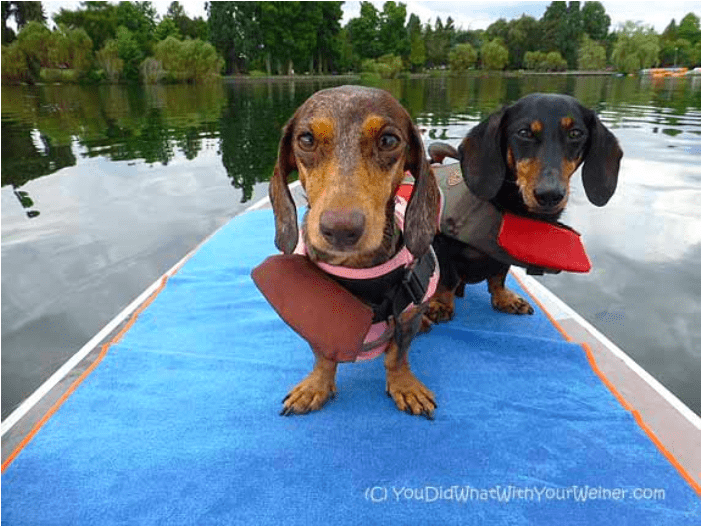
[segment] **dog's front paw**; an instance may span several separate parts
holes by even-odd
[[[505,288],[491,295],[492,296],[491,301],[493,308],[502,312],[513,314],[534,314],[534,309],[525,299],[508,289]]]
[[[294,414],[303,414],[321,409],[329,399],[335,397],[336,391],[334,382],[324,378],[313,372],[293,388],[283,400],[283,408],[280,414],[284,416],[288,416]]]
[[[434,394],[408,370],[395,374],[388,374],[387,379],[387,393],[394,401],[399,410],[406,412],[413,415],[422,415],[432,421],[434,412],[437,407]]]
[[[432,323],[439,323],[449,321],[454,317],[455,307],[455,295],[450,291],[441,291],[434,294],[428,301],[428,306],[424,316],[429,319]]]

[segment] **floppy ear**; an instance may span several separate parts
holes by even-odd
[[[502,150],[502,121],[507,109],[503,109],[479,124],[471,130],[458,148],[460,156],[462,173],[468,187],[472,193],[481,198],[488,200],[496,196],[504,181],[506,168],[504,158],[505,154]]]
[[[428,249],[437,231],[439,200],[439,191],[435,176],[425,156],[423,144],[419,130],[414,125],[410,125],[409,149],[405,169],[410,171],[415,179],[414,187],[406,211],[404,233],[405,244],[414,257],[421,257]]]
[[[616,188],[620,163],[623,153],[615,137],[601,122],[596,116],[593,111],[585,109],[585,118],[589,131],[589,143],[582,170],[582,179],[585,192],[590,202],[597,206],[602,206],[606,204],[614,193]]]
[[[286,125],[283,132],[283,136],[280,142],[277,161],[269,185],[269,194],[275,218],[275,246],[286,255],[293,252],[298,242],[298,228],[296,207],[288,187],[287,179],[290,172],[296,169],[296,166],[292,149],[292,135],[295,121],[294,116]]]

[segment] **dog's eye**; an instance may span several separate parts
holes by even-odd
[[[306,150],[310,150],[314,147],[315,143],[314,135],[310,132],[306,132],[301,134],[298,138],[298,142],[301,148]]]
[[[568,138],[571,139],[575,140],[577,139],[581,139],[584,135],[582,131],[578,129],[572,129],[568,131]]]
[[[534,134],[530,128],[521,128],[517,133],[518,136],[525,139],[532,139],[534,138]]]
[[[380,149],[385,150],[391,150],[397,147],[400,143],[400,139],[396,135],[389,133],[385,133],[380,137],[379,141],[379,145]]]

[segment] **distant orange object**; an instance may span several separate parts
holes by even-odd
[[[653,78],[672,77],[683,77],[687,75],[688,69],[687,67],[680,67],[678,68],[653,68],[646,70]]]

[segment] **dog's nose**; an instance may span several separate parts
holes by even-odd
[[[563,188],[559,186],[547,186],[534,189],[534,196],[539,205],[546,207],[553,207],[559,204],[565,197],[565,192]]]
[[[332,246],[341,249],[349,248],[355,245],[362,235],[364,231],[365,221],[365,217],[363,213],[355,209],[349,210],[332,210],[324,211],[320,217],[320,231],[325,240]]]

